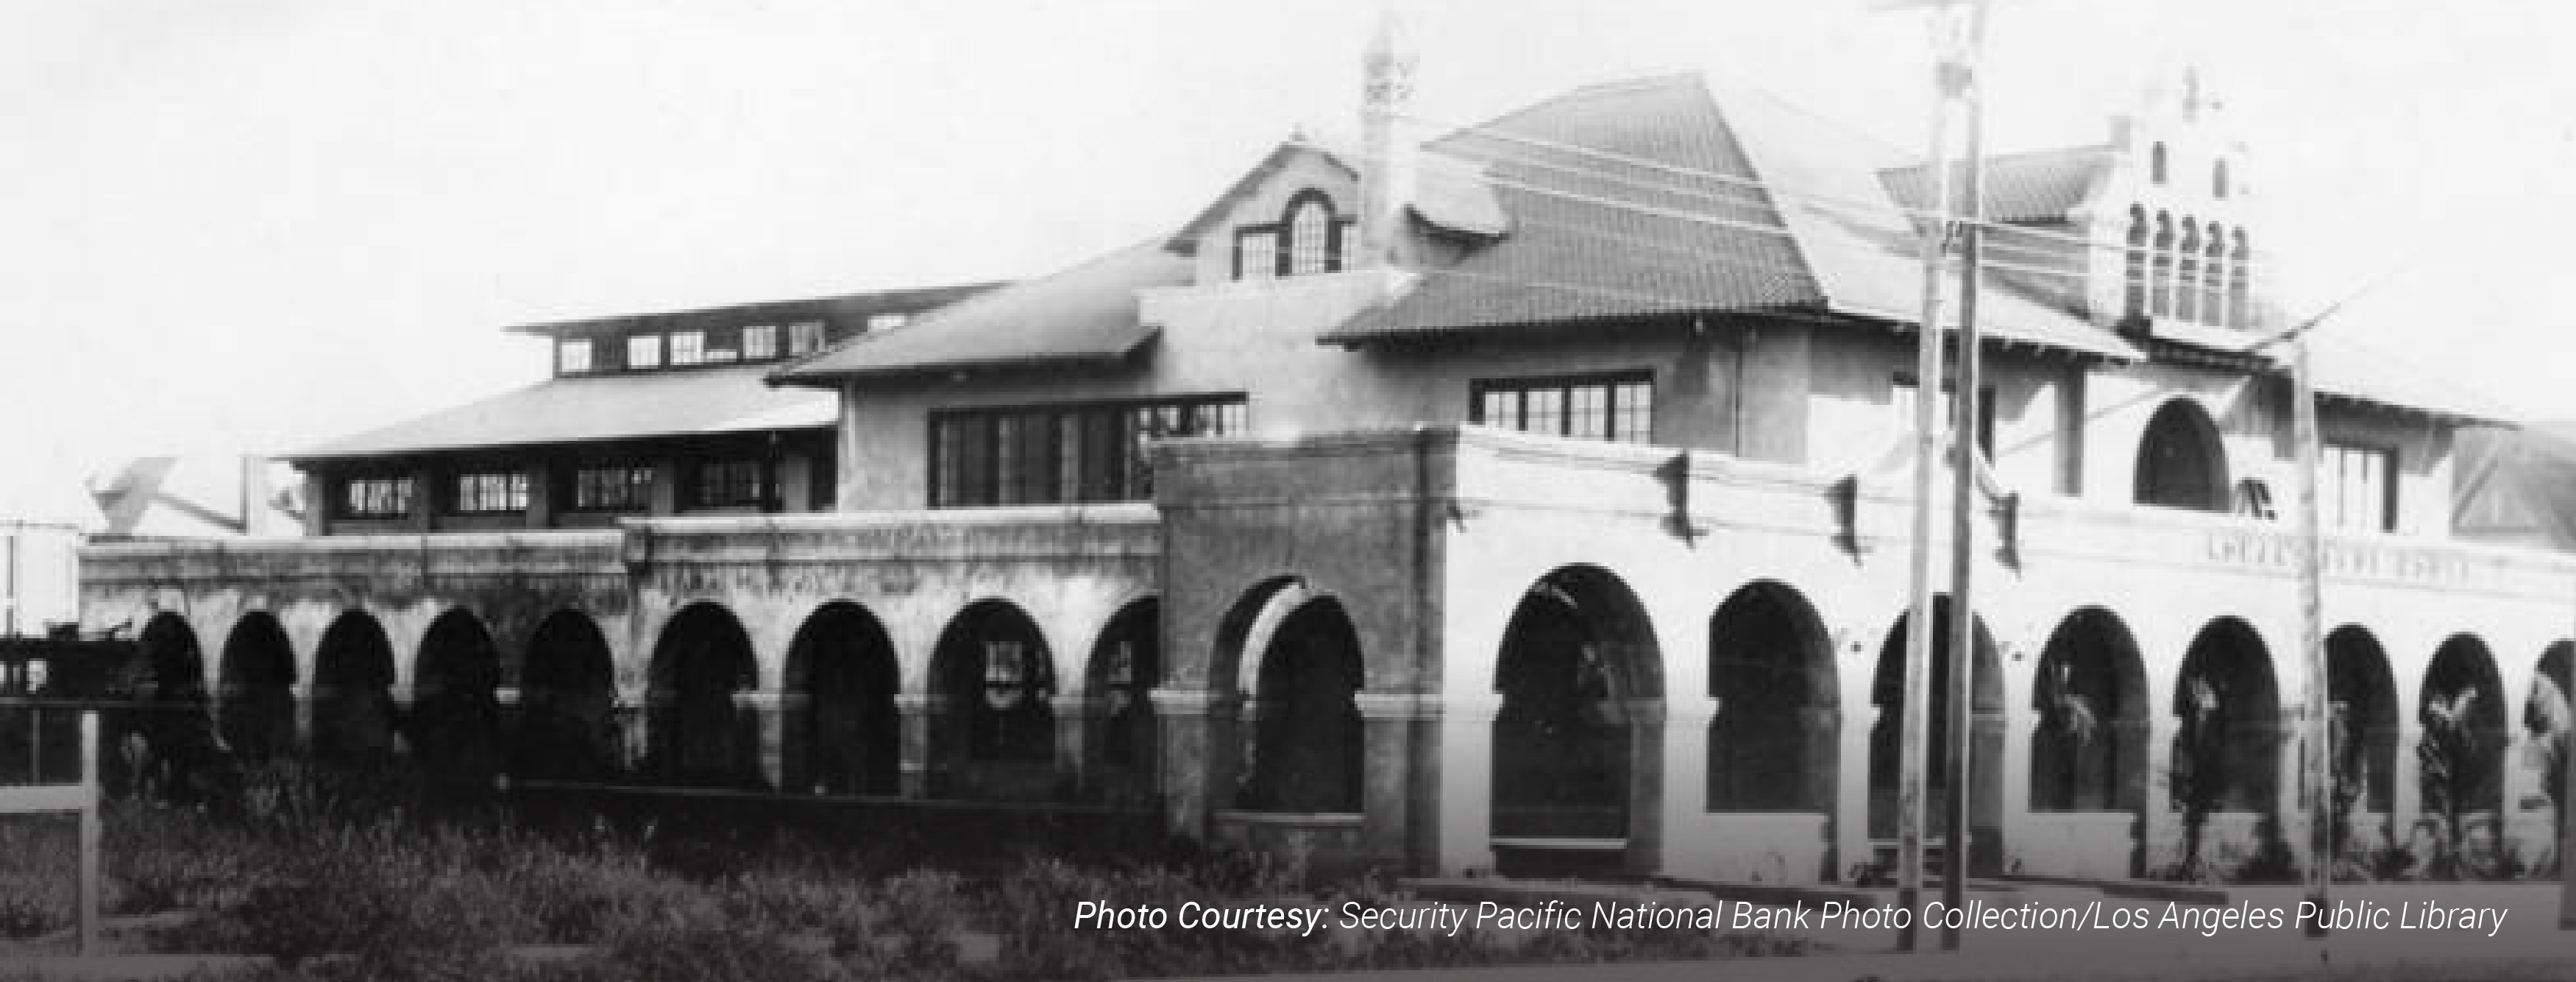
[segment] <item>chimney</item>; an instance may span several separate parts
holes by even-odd
[[[274,523],[270,518],[270,500],[269,462],[265,457],[247,456],[240,457],[240,495],[241,533],[247,536],[258,536],[274,533]]]
[[[1410,137],[1414,128],[1409,118],[1418,58],[1391,7],[1383,11],[1362,60],[1364,72],[1362,126],[1363,142],[1360,181],[1360,251],[1350,258],[1353,268],[1381,267],[1400,263],[1405,210],[1414,199],[1418,142]]]

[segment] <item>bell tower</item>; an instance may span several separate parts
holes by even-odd
[[[1360,182],[1359,250],[1349,258],[1356,268],[1404,264],[1404,213],[1413,198],[1419,149],[1411,114],[1418,57],[1403,26],[1390,6],[1382,10],[1362,60],[1362,153]]]

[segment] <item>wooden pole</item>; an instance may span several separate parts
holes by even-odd
[[[2321,912],[2328,911],[2333,862],[2330,725],[2328,717],[2328,664],[2322,640],[2322,550],[2317,479],[2319,434],[2310,369],[2309,342],[2304,331],[2293,340],[2293,405],[2300,536],[2300,652],[2306,675],[2302,712],[2306,731],[2302,761],[2305,782],[2303,806],[2308,813],[2311,855],[2306,874],[2308,899]],[[2328,930],[2322,913],[2308,925],[2308,934],[2321,937]]]
[[[1951,427],[1953,477],[1952,578],[1946,719],[1948,742],[1944,764],[1949,793],[1944,800],[1945,851],[1943,901],[1950,911],[1964,910],[1971,830],[1970,811],[1976,657],[1976,608],[1971,594],[1977,557],[1975,525],[1979,497],[1977,475],[1981,411],[1980,345],[1977,313],[1980,283],[1982,196],[1982,85],[1976,76],[1987,5],[1981,0],[1970,7],[1967,46],[1945,73],[1942,102],[1963,101],[1967,110],[1962,222],[1957,371]],[[1963,941],[1957,924],[1944,921],[1942,950],[1957,950]]]
[[[1924,798],[1928,739],[1929,669],[1933,640],[1932,528],[1942,369],[1943,262],[1948,229],[1947,101],[1936,104],[1931,133],[1930,166],[1934,220],[1923,235],[1923,305],[1918,336],[1910,599],[1901,703],[1898,796],[1898,906],[1912,915],[1899,930],[1899,950],[1916,951],[1923,873]]]

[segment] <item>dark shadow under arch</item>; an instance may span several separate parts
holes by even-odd
[[[1839,771],[1839,685],[1830,641],[1811,605],[1794,588],[1768,581],[1740,587],[1712,614],[1709,625],[1710,693],[1718,707],[1708,726],[1708,812],[1821,812],[1830,808]]]
[[[502,765],[501,712],[497,693],[503,669],[499,651],[483,622],[464,608],[453,608],[434,619],[425,633],[416,656],[412,702],[407,730],[413,753],[430,781],[453,793],[489,790]]]
[[[296,749],[294,686],[299,679],[289,639],[276,617],[262,610],[244,614],[227,636],[222,655],[217,719],[224,742],[238,761],[255,763],[292,755]]]
[[[642,770],[647,779],[660,783],[692,787],[765,788],[760,770],[757,716],[739,703],[738,695],[754,690],[758,683],[757,663],[747,635],[734,615],[722,605],[703,601],[685,606],[663,627],[655,647],[650,670],[648,750]]]
[[[2228,510],[2230,484],[2223,443],[2215,423],[2196,403],[2180,398],[2169,400],[2153,414],[2140,440],[2135,465],[2133,501],[2139,504],[2222,512]]]
[[[395,681],[396,661],[392,645],[378,620],[366,611],[353,609],[340,614],[325,632],[315,656],[312,717],[313,754],[317,761],[331,765],[360,768],[380,766],[393,754],[397,713],[390,690]]]
[[[880,621],[862,605],[845,601],[824,604],[810,615],[792,640],[785,667],[785,687],[789,700],[781,766],[785,791],[833,795],[895,795],[901,792],[900,753],[901,722],[894,699],[899,689],[899,667],[893,645]]]
[[[531,635],[523,661],[517,732],[513,740],[511,773],[519,779],[597,782],[615,775],[619,759],[612,652],[595,621],[583,611],[563,608],[548,615]]]

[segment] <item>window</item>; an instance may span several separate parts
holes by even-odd
[[[704,461],[697,464],[691,486],[693,496],[691,503],[693,508],[765,508],[769,501],[769,474],[763,461],[749,457]]]
[[[825,325],[819,321],[809,321],[790,324],[789,329],[789,355],[800,356],[819,350],[825,343]]]
[[[587,339],[560,340],[557,345],[558,373],[567,375],[587,373],[592,370],[592,343]]]
[[[2152,146],[2150,163],[2151,181],[2157,185],[2165,185],[2168,179],[2168,152],[2165,144],[2157,143]]]
[[[1652,437],[1652,387],[1649,375],[1631,373],[1622,375],[1477,381],[1473,387],[1470,422],[1540,434],[1644,444]]]
[[[1233,277],[1237,280],[1268,280],[1275,275],[1277,262],[1276,233],[1266,227],[1258,230],[1250,229],[1240,230],[1236,236]]]
[[[650,509],[655,475],[654,467],[641,465],[583,466],[573,474],[571,509],[585,511],[641,511]]]
[[[777,357],[777,328],[773,326],[750,326],[742,329],[741,356],[746,361],[766,360]]]
[[[1895,374],[1891,387],[1890,407],[1898,433],[1909,434],[1914,432],[1919,389],[1911,372]],[[1989,460],[1993,458],[1995,426],[1995,390],[1993,386],[1980,386],[1979,413],[1977,440],[1979,451]],[[1957,388],[1954,381],[1944,379],[1941,392],[1942,404],[1938,433],[1946,434],[1956,413],[1954,401]]]
[[[2172,311],[2172,290],[2174,231],[2170,214],[2160,212],[2156,219],[2156,232],[2154,237],[2149,290],[2149,314],[2160,317],[2170,315]]]
[[[1290,206],[1287,225],[1289,263],[1288,276],[1312,275],[1331,271],[1338,266],[1332,248],[1335,232],[1330,203],[1319,196],[1302,198]]]
[[[704,333],[699,331],[683,331],[670,334],[669,362],[674,366],[696,365],[704,362]]]
[[[410,514],[413,493],[413,483],[410,477],[361,477],[344,480],[338,501],[340,517],[354,519],[397,518]]]
[[[2202,271],[2203,297],[2200,312],[2200,321],[2215,326],[2226,326],[2229,322],[2226,312],[2227,294],[2227,261],[2228,255],[2225,226],[2213,222],[2207,229],[2204,266]]]
[[[2199,283],[2200,260],[2204,247],[2200,226],[2195,219],[2186,217],[2182,223],[2182,237],[2179,244],[2179,269],[2173,315],[2181,321],[2198,321],[2201,295]]]
[[[657,334],[644,334],[629,337],[627,348],[627,368],[633,370],[652,369],[661,366],[662,338]]]
[[[2213,198],[2221,199],[2228,198],[2231,189],[2230,185],[2228,165],[2224,159],[2220,159],[2213,164],[2212,185]]]
[[[1240,228],[1236,231],[1233,276],[1237,280],[1260,280],[1280,276],[1299,276],[1339,271],[1343,266],[1342,252],[1352,221],[1337,216],[1329,197],[1310,189],[1293,196],[1277,223]]]
[[[1145,450],[1153,440],[1171,437],[1222,436],[1243,433],[1248,423],[1247,405],[1240,395],[1146,402],[958,411],[935,414],[930,422],[933,460],[930,495],[933,507],[1071,503],[1140,500],[1151,495],[1151,472]]]
[[[901,312],[873,314],[866,321],[866,331],[873,332],[890,330],[902,327],[909,322],[909,315]]]
[[[2328,528],[2369,531],[2395,531],[2397,502],[2395,478],[2396,453],[2393,449],[2329,441],[2320,448],[2318,483],[2322,523]]]
[[[2130,318],[2140,318],[2146,314],[2146,300],[2148,287],[2146,269],[2149,234],[2147,219],[2142,207],[2133,206],[2130,212],[2130,223],[2124,256],[2125,287],[2124,292],[2124,314]]]
[[[523,471],[493,471],[489,472],[467,472],[456,475],[454,496],[451,505],[454,512],[461,515],[496,514],[523,512],[527,509],[529,497],[528,475]]]
[[[2230,273],[2228,309],[2228,325],[2241,328],[2253,326],[2254,318],[2251,303],[2249,263],[2251,255],[2245,231],[2241,227],[2233,231],[2233,252]]]

